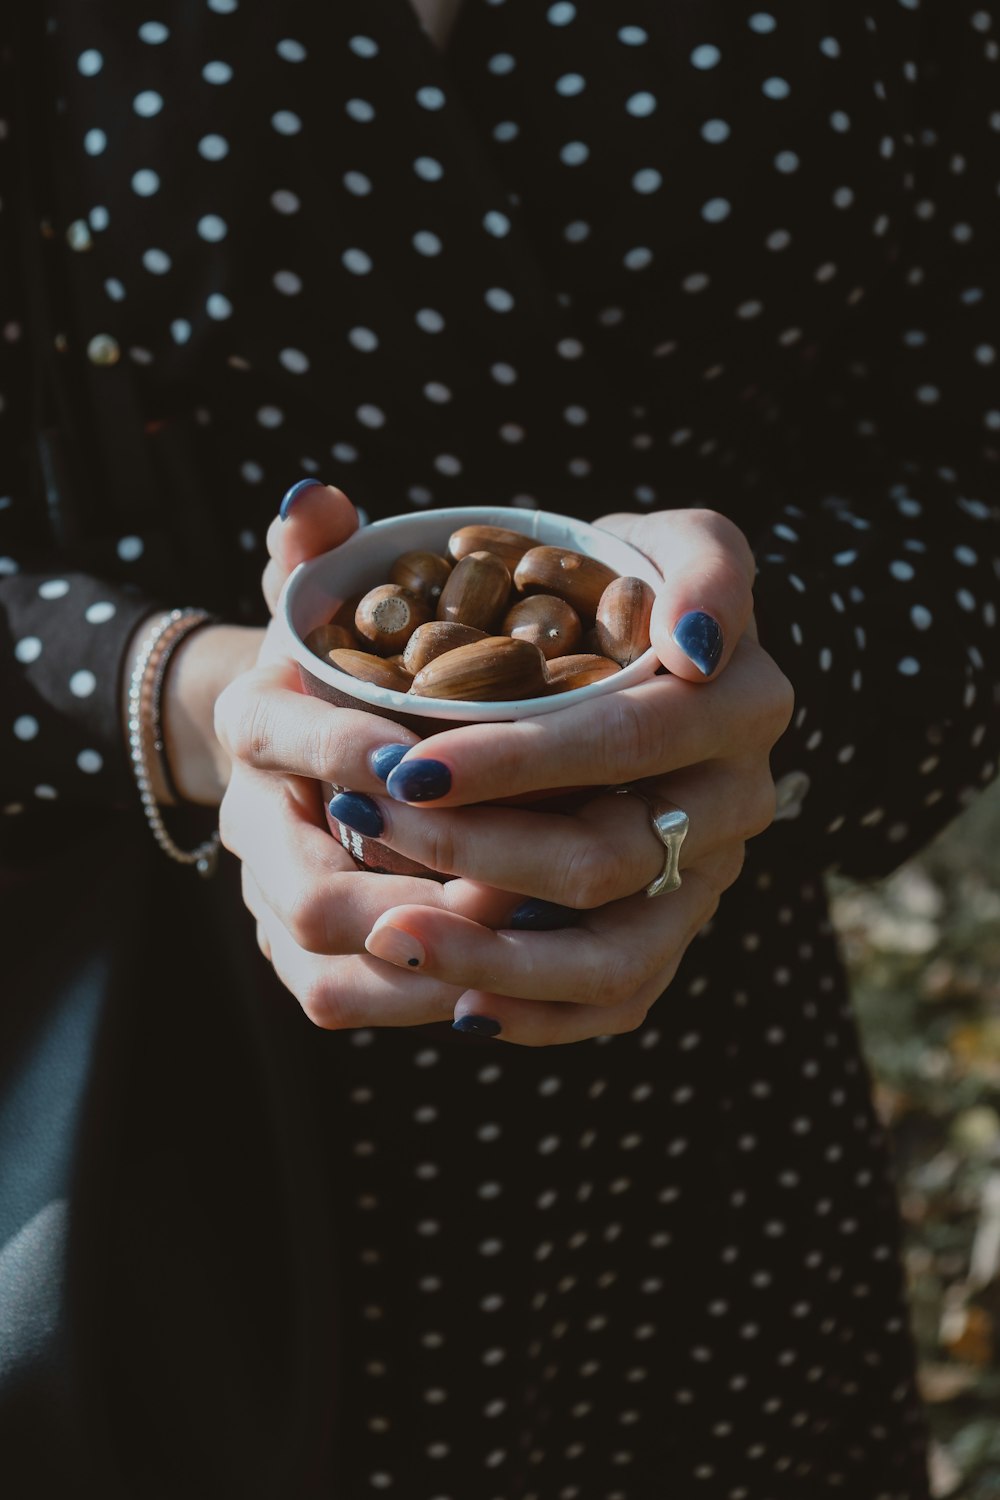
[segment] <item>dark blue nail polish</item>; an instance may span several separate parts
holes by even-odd
[[[358,793],[348,791],[336,794],[329,802],[329,811],[332,818],[366,837],[378,837],[384,830],[384,820],[376,803],[370,798]]]
[[[370,763],[372,770],[377,777],[384,782],[390,773],[398,764],[412,746],[403,744],[387,744],[373,752],[370,759]]]
[[[494,1037],[500,1033],[502,1029],[501,1024],[492,1018],[471,1014],[467,1014],[453,1022],[453,1029],[462,1033],[469,1033],[485,1037]]]
[[[282,520],[287,520],[294,503],[304,491],[314,486],[322,487],[321,481],[312,478],[308,478],[298,482],[288,489],[281,502],[279,509],[279,515]]]
[[[563,905],[534,898],[529,898],[522,902],[513,913],[509,922],[510,928],[528,931],[547,931],[560,929],[573,925],[581,914],[574,909]]]
[[[392,770],[387,780],[387,789],[390,795],[397,800],[407,802],[420,802],[434,800],[447,794],[452,784],[451,773],[448,767],[442,763],[431,759],[417,759],[411,762],[402,763]]]
[[[674,642],[705,676],[710,676],[719,662],[723,649],[723,634],[720,626],[714,618],[702,611],[690,611],[682,616],[676,624],[672,636]]]

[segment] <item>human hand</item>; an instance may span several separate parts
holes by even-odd
[[[372,761],[387,744],[415,745],[418,737],[394,722],[367,713],[337,708],[303,694],[296,665],[286,655],[274,622],[264,635],[257,664],[230,683],[215,704],[215,730],[232,768],[219,816],[223,844],[242,861],[243,898],[257,921],[258,944],[314,1023],[330,1029],[366,1025],[412,1025],[451,1018],[460,989],[439,981],[394,970],[365,953],[364,939],[382,912],[401,901],[433,905],[492,926],[508,921],[520,898],[459,880],[448,882],[359,872],[350,856],[327,831],[318,784],[325,779],[357,787],[364,792],[384,789]],[[275,517],[266,536],[270,558],[261,583],[272,615],[285,578],[299,562],[342,543],[357,527],[357,515],[344,493],[315,483],[299,491],[285,519]]]
[[[460,988],[455,1018],[481,1017],[494,1025],[464,1024],[524,1045],[545,1045],[635,1028],[671,978],[692,937],[712,917],[722,893],[740,873],[745,840],[769,826],[775,806],[768,754],[791,718],[792,688],[757,642],[751,611],[752,560],[747,542],[731,523],[711,512],[689,511],[603,521],[652,556],[665,574],[652,619],[653,646],[671,674],[538,719],[454,729],[421,741],[393,770],[381,797],[353,791],[334,800],[337,817],[432,869],[531,898],[545,921],[576,921],[572,931],[492,931],[466,913],[402,902],[383,914],[367,939],[367,950],[383,960]],[[606,787],[638,780],[653,798],[686,810],[692,827],[681,854],[682,888],[650,902],[643,890],[662,868],[664,850],[651,830],[648,808],[638,798],[599,794],[570,816],[477,804],[560,785]],[[695,663],[678,647],[692,636],[702,661]],[[693,632],[676,628],[696,615]]]

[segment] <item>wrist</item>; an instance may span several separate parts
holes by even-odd
[[[228,783],[231,766],[229,757],[215,735],[214,714],[216,700],[231,680],[254,665],[265,633],[260,629],[214,623],[196,631],[179,645],[172,659],[164,687],[161,714],[165,760],[182,801],[206,805],[219,805]]]

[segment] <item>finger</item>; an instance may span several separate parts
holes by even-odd
[[[318,800],[314,783],[248,775],[234,777],[219,816],[223,842],[252,873],[256,890],[299,947],[312,954],[339,955],[364,952],[365,939],[382,912],[399,903],[422,903],[462,914],[492,927],[507,922],[521,898],[480,884],[377,874],[358,870],[349,854],[325,828],[317,826]]]
[[[403,973],[366,955],[335,958],[318,957],[299,948],[262,896],[251,873],[243,867],[244,902],[263,929],[276,975],[298,1001],[307,1017],[321,1029],[334,1030],[373,1026],[411,1026],[451,1020],[461,989],[412,972]]]
[[[272,614],[286,577],[299,563],[340,545],[358,528],[358,516],[354,507],[341,490],[316,480],[303,480],[292,486],[282,500],[279,513],[270,523],[266,539],[269,561],[264,571],[262,585],[268,607]]]
[[[667,674],[579,705],[521,721],[471,725],[429,736],[407,754],[389,775],[386,788],[394,799],[445,806],[483,802],[556,787],[600,786],[665,774],[687,766],[756,749],[769,750],[789,722],[792,701],[790,684],[767,654],[745,635],[738,645],[729,670],[702,688]]]
[[[418,745],[418,736],[392,721],[373,714],[337,707],[296,690],[297,676],[294,665],[284,662],[260,666],[238,677],[226,687],[216,702],[214,730],[233,761],[258,771],[303,776],[366,790],[381,790],[385,784],[371,764],[372,755],[390,745]]]
[[[271,957],[271,949],[262,925],[259,921],[256,924],[256,935],[258,946],[265,959],[270,961]]]
[[[719,893],[701,868],[687,873],[679,889],[653,902],[642,893],[587,914],[581,923],[568,930],[544,932],[494,931],[454,913],[412,904],[392,908],[377,920],[366,943],[367,951],[389,963],[469,988],[490,989],[509,997],[580,1004],[608,1008],[628,1003],[677,950],[682,950],[713,911]]]
[[[662,873],[666,856],[665,846],[653,826],[650,805],[638,795],[610,794],[591,799],[570,815],[502,807],[468,807],[451,810],[402,806],[385,797],[371,798],[353,792],[336,795],[329,806],[332,816],[427,868],[578,909],[590,909],[637,893]],[[774,812],[774,788],[765,756],[713,763],[642,783],[643,795],[685,811],[690,827],[680,851],[681,869],[693,865],[722,844],[749,839],[771,824]]]
[[[616,513],[601,517],[597,525],[629,541],[654,561],[664,577],[657,594],[650,625],[652,643],[662,663],[673,673],[689,681],[701,682],[724,671],[752,614],[755,561],[745,534],[731,521],[717,512],[703,509],[688,509],[645,515]]]

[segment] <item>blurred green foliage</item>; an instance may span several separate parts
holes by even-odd
[[[884,882],[866,887],[832,879],[834,919],[841,935],[880,1112],[891,1130],[906,1238],[905,1254],[914,1328],[920,1355],[922,1388],[933,1431],[932,1478],[936,1500],[997,1500],[1000,1495],[1000,785],[994,785],[925,851]]]

